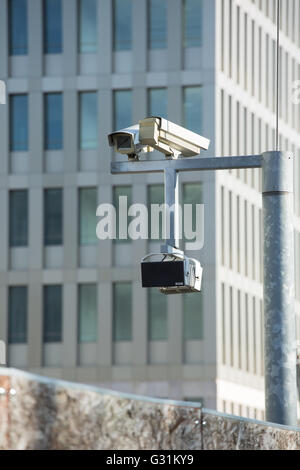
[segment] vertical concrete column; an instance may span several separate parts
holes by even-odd
[[[132,119],[134,124],[138,123],[140,119],[142,119],[147,116],[147,90],[145,80],[145,75],[140,73],[139,78],[139,83],[136,82],[136,87],[133,88],[133,115]]]
[[[245,55],[245,41],[244,20],[244,12],[242,8],[240,6],[239,13],[240,37],[238,38],[239,42],[239,58],[240,68],[239,73],[240,79],[240,83],[242,87],[245,87],[245,71],[244,67]]]
[[[139,240],[134,241],[134,258],[132,264],[136,265],[138,280],[132,283],[133,306],[132,304],[133,319],[132,323],[133,327],[133,363],[137,365],[145,365],[147,361],[147,347],[148,343],[147,338],[147,289],[142,289],[140,277],[140,262],[142,258],[147,252],[147,240],[143,240],[139,239]],[[133,185],[133,202],[147,206],[147,186],[143,183]]]
[[[77,19],[77,0],[64,0],[62,5],[63,9],[62,21],[63,35],[63,56],[64,76],[75,76],[77,73],[77,59],[78,55],[77,52],[78,48]]]
[[[78,247],[78,207],[77,200],[78,202],[77,186],[64,186],[63,197],[63,234],[64,256],[64,262],[63,264],[65,269],[77,269]]]
[[[9,134],[9,96],[7,92],[7,81],[4,80],[5,84],[4,86],[6,91],[6,104],[0,104],[0,119],[1,125],[2,137],[0,141],[0,156],[1,154],[0,163],[0,173],[3,175],[8,175],[10,167],[9,156],[10,149]],[[1,75],[0,80],[2,80]]]
[[[44,110],[44,100],[43,93],[39,91],[33,91],[29,93],[28,102],[29,128],[29,147],[30,151],[29,156],[29,171],[31,175],[35,175],[43,173],[44,167],[44,143],[43,139],[44,133],[43,124],[44,120],[43,116]]]
[[[237,52],[238,40],[236,39],[237,35],[237,6],[234,1],[233,3],[232,1],[232,19],[231,30],[230,34],[232,35],[231,44],[232,42],[231,59],[231,64],[232,78],[236,83],[237,81],[237,59],[236,61],[237,56]]]
[[[183,15],[182,8],[182,4],[181,0],[167,0],[167,6],[168,42],[168,61],[167,68],[170,72],[177,71],[181,70],[182,64],[182,46],[183,42],[182,35],[182,21]]]
[[[0,272],[7,272],[9,268],[9,191],[7,187],[0,188],[0,216],[2,221],[7,221],[5,224],[4,222],[0,231]]]
[[[204,240],[204,248],[199,252],[192,253],[192,256],[200,260],[204,268],[203,280],[202,281],[203,309],[204,321],[203,319],[204,331],[204,362],[215,368],[217,354],[215,341],[210,341],[210,338],[215,338],[217,325],[216,320],[216,312],[218,308],[217,290],[218,274],[216,267],[217,253],[216,254],[217,236],[214,229],[216,222],[216,215],[217,199],[215,179],[211,180],[206,179],[203,188],[203,200],[205,213]],[[215,172],[208,172],[212,174]]]
[[[224,71],[225,75],[229,76],[229,59],[230,61],[229,53],[230,55],[229,46],[229,33],[230,35],[229,26],[229,0],[225,0],[223,1],[223,5],[224,17],[228,20],[224,21],[224,60],[223,58],[224,66]]]
[[[112,332],[113,310],[113,285],[111,281],[111,267],[113,264],[113,243],[110,239],[98,241],[98,329],[97,362],[101,367],[101,373],[105,381],[110,380],[110,369],[113,361],[112,354]],[[99,179],[98,198],[98,203],[112,203],[112,188],[109,181],[104,184],[104,179]]]
[[[63,287],[63,355],[62,361],[64,367],[75,367],[77,362],[77,327],[78,323],[77,318],[77,314],[78,310],[77,305],[77,287],[76,283],[65,283]]]
[[[6,365],[10,364],[9,363],[8,352],[8,303],[9,300],[8,297],[8,287],[5,282],[5,284],[1,282],[0,288],[1,304],[0,327],[0,341],[4,341],[5,343],[5,355]],[[0,357],[1,360],[3,358],[1,357]],[[0,364],[0,365],[4,365],[5,364]]]
[[[107,135],[112,132],[113,120],[113,94],[108,82],[104,86],[99,88],[98,99],[98,127],[100,131],[99,136],[99,149],[98,170],[106,174],[106,175],[110,175],[110,167],[112,156],[112,149],[109,147],[108,142]],[[106,181],[107,183],[107,176]]]
[[[246,311],[246,295],[242,290],[241,295],[240,316],[241,339],[241,366],[243,371],[247,371],[248,365],[248,361],[247,357],[248,353],[247,348],[247,332]]]
[[[110,0],[101,0],[101,2],[98,2],[98,72],[100,75],[105,74],[109,75],[112,71],[113,67],[113,43],[112,45],[113,37],[113,2]]]
[[[76,173],[78,165],[78,119],[79,121],[78,112],[78,94],[76,90],[66,90],[63,94],[63,118],[64,152],[64,169],[65,173]]]
[[[135,74],[145,72],[147,68],[147,33],[148,29],[147,22],[147,4],[146,0],[132,0],[132,29],[133,51],[133,71]]]
[[[0,79],[5,81],[8,77],[9,73],[9,43],[8,24],[9,26],[8,17],[8,2],[3,0],[0,4],[0,42],[1,46],[0,51]]]
[[[29,215],[30,219],[29,228],[29,269],[33,271],[39,270],[43,269],[43,258],[44,236],[44,199],[43,188],[36,183],[35,185],[32,185],[29,191]]]
[[[28,363],[32,369],[41,367],[43,363],[43,350],[42,352],[43,344],[43,290],[39,273],[31,277],[28,289],[28,359]]]
[[[183,91],[181,86],[179,85],[173,85],[171,79],[173,77],[169,77],[168,90],[168,100],[167,113],[169,117],[172,116],[172,121],[180,125],[181,125],[182,121],[183,121],[182,111],[183,105],[182,107],[183,101]]]
[[[97,362],[103,370],[108,370],[111,366],[113,361],[112,354],[112,332],[113,310],[113,284],[108,281],[100,281],[98,288],[98,327]]]
[[[43,74],[43,20],[42,22],[43,14],[43,3],[39,0],[28,0],[28,42],[29,66],[28,71],[30,77],[36,77],[40,78]]]

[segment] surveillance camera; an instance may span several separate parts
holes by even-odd
[[[108,137],[109,145],[114,148],[115,152],[127,155],[129,159],[136,160],[138,159],[138,154],[141,152],[148,152],[152,150],[146,145],[142,145],[139,140],[139,125],[135,125],[109,134]]]
[[[141,263],[142,283],[142,287],[150,288],[151,287],[158,287],[161,292],[165,294],[173,294],[199,292],[201,291],[202,275],[203,270],[199,261],[179,254],[161,253],[150,254],[143,258]]]
[[[168,157],[177,158],[180,154],[185,157],[190,157],[200,154],[201,149],[207,150],[211,141],[187,129],[160,117],[149,117],[139,122],[139,138],[141,145],[148,145],[163,153]]]

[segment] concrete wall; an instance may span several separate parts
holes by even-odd
[[[294,429],[262,422],[225,415],[200,408],[198,404],[133,396],[87,386],[40,377],[13,369],[1,368],[0,373],[0,449],[82,449],[129,450],[161,449],[166,450],[237,449],[300,449],[300,429]]]

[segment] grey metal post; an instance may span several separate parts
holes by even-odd
[[[178,231],[179,227],[178,214],[178,186],[178,174],[176,170],[172,168],[168,168],[164,170],[164,176],[165,206],[166,204],[165,218],[167,226],[169,220],[169,236],[166,240],[166,245],[173,247],[178,248]]]
[[[264,301],[265,335],[265,395],[266,421],[293,426],[297,426],[297,396],[296,373],[296,347],[294,297],[294,239],[293,216],[293,154],[286,152],[265,152],[263,156],[262,166],[263,174],[263,216],[264,238]]]

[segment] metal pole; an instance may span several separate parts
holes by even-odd
[[[166,226],[168,226],[168,220],[169,222],[169,236],[166,240],[166,245],[169,245],[171,247],[178,248],[178,234],[179,236],[178,227],[179,222],[178,217],[178,175],[177,171],[171,168],[169,168],[164,170],[164,180],[165,202],[166,207],[165,216]]]
[[[293,154],[286,152],[264,152],[262,165],[263,175],[263,216],[264,238],[264,300],[265,334],[265,397],[266,421],[293,426],[297,426],[297,396],[296,373],[296,349],[295,326],[294,293],[294,239],[293,216]]]

